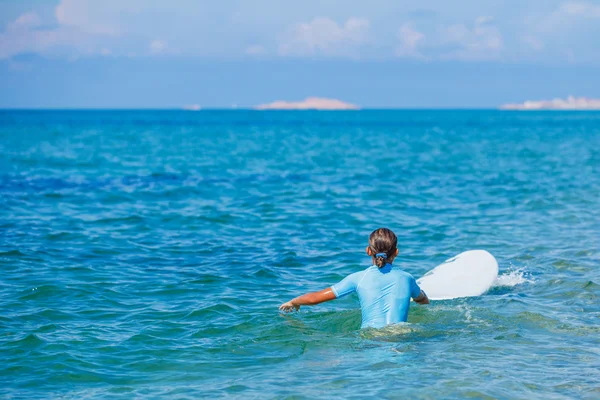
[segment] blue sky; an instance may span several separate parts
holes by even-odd
[[[0,2],[0,107],[155,108],[200,104],[205,107],[250,106],[275,100],[297,100],[310,96],[334,97],[368,107],[494,107],[503,103],[574,95],[600,98],[600,0],[441,1],[427,0],[315,1],[253,0],[192,1],[114,0],[5,0]]]

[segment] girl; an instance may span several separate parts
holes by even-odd
[[[406,322],[411,298],[418,304],[429,304],[429,300],[425,292],[420,289],[412,275],[392,265],[395,258],[398,254],[397,237],[392,231],[386,228],[380,228],[371,233],[366,251],[372,258],[374,265],[364,270],[351,274],[338,283],[324,290],[305,294],[283,304],[278,308],[282,311],[288,312],[299,309],[303,305],[314,305],[347,295],[353,292],[357,292],[361,306],[362,314],[362,323],[361,328],[369,327],[378,328],[391,324]]]

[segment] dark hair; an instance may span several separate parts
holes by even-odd
[[[379,228],[371,233],[369,240],[369,247],[375,260],[375,264],[380,268],[384,267],[387,263],[389,259],[394,257],[397,249],[397,237],[392,231],[386,228]],[[380,253],[385,253],[385,256],[381,255]],[[378,257],[377,254],[380,254]]]

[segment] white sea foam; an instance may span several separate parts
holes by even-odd
[[[493,287],[511,287],[528,282],[533,283],[534,281],[531,277],[529,273],[525,271],[525,268],[520,267],[516,267],[511,264],[511,265],[507,271],[497,277],[496,281],[493,285]]]

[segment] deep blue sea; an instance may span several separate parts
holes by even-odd
[[[600,399],[600,112],[400,111],[366,111],[342,112],[172,111],[0,111],[0,398],[244,398],[311,399],[315,398],[466,399]],[[389,227],[398,235],[400,254],[395,263],[418,277],[450,257],[468,249],[485,249],[495,255],[501,268],[497,284],[484,296],[442,301],[411,309],[408,324],[361,331],[358,298],[351,296],[284,316],[277,311],[281,303],[307,291],[320,290],[369,265],[364,249],[370,232],[377,227]]]

